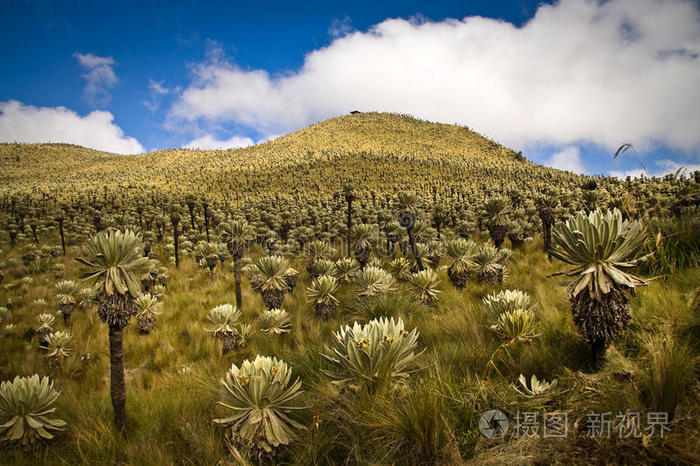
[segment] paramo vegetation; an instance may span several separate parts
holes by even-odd
[[[255,147],[226,151],[170,150],[124,157],[62,144],[0,146],[0,448],[4,463],[89,464],[307,464],[700,463],[700,291],[699,173],[623,180],[575,175],[532,164],[522,156],[463,127],[430,123],[400,115],[368,113],[338,117]],[[479,428],[481,414],[497,408],[513,422],[523,412],[567,412],[567,437],[521,436],[513,428],[497,439],[484,437]],[[586,416],[590,413],[666,413],[666,435],[587,436]]]

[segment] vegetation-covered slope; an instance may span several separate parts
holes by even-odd
[[[325,195],[342,184],[355,180],[370,188],[374,182],[386,183],[385,189],[415,184],[447,188],[459,186],[489,188],[499,181],[518,178],[526,182],[540,183],[555,180],[570,182],[574,175],[534,165],[507,148],[494,143],[463,127],[425,122],[399,115],[370,113],[344,116],[328,120],[299,131],[253,147],[226,151],[208,151],[173,149],[132,156],[115,155],[64,144],[0,144],[0,180],[8,191],[35,189],[47,192],[56,189],[77,194],[90,190],[99,191],[103,186],[142,187],[156,186],[161,190],[183,194],[207,193],[213,197],[229,197],[251,188],[256,196],[271,192],[282,193],[313,186]]]

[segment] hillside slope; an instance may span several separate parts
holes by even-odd
[[[158,187],[162,192],[204,194],[225,199],[241,194],[253,197],[263,196],[267,193],[293,193],[299,190],[313,189],[321,194],[329,194],[345,183],[368,187],[381,182],[382,191],[411,187],[418,189],[500,190],[504,180],[515,180],[531,189],[553,182],[570,183],[578,176],[529,163],[512,150],[493,142],[464,127],[426,122],[395,114],[366,113],[333,118],[263,144],[248,148],[220,151],[173,149],[132,156],[105,153],[67,144],[0,144],[0,180],[5,194],[51,193],[58,189],[70,195],[81,196],[86,192],[99,191],[105,186],[140,191],[149,187]]]

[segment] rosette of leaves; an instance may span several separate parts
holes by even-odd
[[[326,347],[323,357],[332,365],[332,369],[325,371],[336,383],[357,390],[365,390],[372,393],[389,386],[393,383],[404,380],[409,376],[408,367],[420,353],[416,353],[417,347],[418,331],[414,328],[411,332],[405,331],[402,319],[395,321],[393,317],[374,319],[364,325],[355,322],[352,326],[346,325],[333,334],[331,344]]]
[[[359,288],[358,293],[359,297],[371,297],[387,293],[395,290],[396,282],[392,275],[382,269],[377,267],[369,266],[359,271],[356,276],[356,284]]]
[[[305,408],[294,401],[302,394],[300,378],[292,379],[292,369],[282,360],[272,357],[258,355],[253,361],[245,360],[240,368],[234,364],[220,381],[223,388],[221,392],[222,400],[217,403],[227,411],[227,416],[213,420],[216,424],[226,425],[229,429],[229,438],[233,447],[244,451],[245,458],[261,461],[271,460],[270,456],[280,445],[288,445],[297,438],[297,432],[306,428],[291,418],[291,413]]]
[[[57,331],[49,334],[46,338],[46,345],[41,348],[45,350],[45,356],[54,364],[59,363],[69,356],[73,350],[70,344],[72,340],[72,336],[70,332],[62,331]]]
[[[510,241],[512,248],[515,249],[521,248],[524,243],[528,228],[525,222],[521,219],[517,219],[510,222],[508,228],[508,233],[507,235]]]
[[[353,246],[354,255],[361,267],[363,269],[369,260],[374,244],[376,232],[373,226],[365,223],[353,226],[352,230]]]
[[[223,354],[231,351],[239,345],[239,333],[235,326],[241,316],[241,314],[237,307],[230,304],[222,304],[211,309],[208,315],[208,320],[214,326],[206,330],[212,333],[217,340],[222,342],[223,350]]]
[[[438,289],[440,282],[438,275],[433,269],[426,269],[412,275],[408,283],[412,289],[414,299],[422,304],[428,305],[437,299],[438,295],[441,291]]]
[[[534,373],[530,378],[529,385],[526,377],[521,373],[518,380],[522,388],[514,387],[518,392],[526,396],[531,397],[542,395],[546,393],[557,385],[557,379],[554,379],[551,383],[543,379],[539,381]]]
[[[290,332],[291,330],[291,318],[285,309],[271,309],[269,310],[263,310],[260,314],[260,323],[262,332],[277,335]]]
[[[462,238],[456,239],[445,242],[446,255],[450,258],[451,262],[448,268],[447,273],[450,280],[455,287],[461,289],[465,287],[470,276],[476,268],[476,264],[474,258],[477,247],[476,243],[470,240],[466,240]]]
[[[517,290],[505,290],[498,293],[488,295],[482,300],[485,308],[493,317],[497,317],[501,314],[513,311],[517,309],[532,310],[533,305],[530,296],[525,292],[515,289]]]
[[[441,259],[445,256],[446,251],[444,245],[441,241],[430,241],[426,243],[426,256],[429,262],[429,265],[434,269],[438,267]]]
[[[502,198],[491,198],[483,205],[483,213],[489,233],[493,241],[496,248],[500,248],[508,232],[509,222],[508,214],[510,209],[506,200]]]
[[[57,300],[59,304],[61,313],[63,316],[65,325],[70,327],[70,321],[72,313],[75,307],[79,289],[75,281],[69,280],[58,282],[55,287]]]
[[[315,240],[306,244],[305,249],[306,255],[308,256],[309,260],[307,267],[307,271],[312,275],[312,265],[318,261],[325,260],[330,260],[336,252],[327,241]]]
[[[320,259],[311,264],[309,268],[309,273],[311,278],[313,279],[322,275],[335,276],[337,272],[336,265],[333,261],[325,259]]]
[[[352,283],[354,281],[356,273],[360,270],[360,264],[355,259],[351,258],[342,258],[335,262],[335,275],[339,282],[339,283],[344,284]]]
[[[261,258],[252,266],[246,266],[245,269],[250,279],[251,285],[256,291],[260,293],[263,300],[268,309],[281,308],[282,303],[286,293],[292,289],[290,283],[295,284],[298,274],[294,269],[289,266],[289,262],[284,258],[280,256],[266,256]]]
[[[499,249],[487,244],[477,246],[473,259],[475,265],[475,275],[479,281],[492,285],[502,283],[505,277],[507,263],[513,252],[507,248]]]
[[[54,432],[63,430],[67,423],[55,416],[55,402],[61,393],[53,388],[53,384],[48,377],[39,378],[36,374],[30,377],[24,377],[16,376],[13,381],[3,381],[0,385],[0,441],[6,444],[17,445],[26,450],[32,451],[41,445],[43,441],[50,440],[54,437]]]
[[[152,295],[156,296],[157,298],[161,300],[165,297],[167,290],[165,286],[158,284],[159,285],[155,285],[151,291],[152,291]]]
[[[536,329],[535,313],[530,310],[520,309],[504,312],[498,315],[491,329],[506,341],[515,343],[520,342],[527,342],[538,336]]]
[[[53,314],[48,313],[44,313],[37,316],[37,320],[40,325],[36,329],[38,339],[40,346],[46,347],[48,342],[48,337],[53,331],[53,325],[55,322],[55,318]]]
[[[85,309],[89,307],[94,303],[95,297],[95,289],[88,287],[84,288],[81,288],[78,293],[78,297],[79,301],[78,304],[80,308]]]
[[[161,308],[162,304],[155,295],[149,293],[145,293],[136,298],[135,303],[137,311],[136,320],[138,330],[141,335],[148,335],[155,328],[157,317],[157,315],[161,314]]]
[[[339,288],[338,280],[334,277],[329,275],[323,275],[313,280],[312,284],[307,289],[307,296],[312,300],[316,312],[316,316],[327,319],[332,316],[339,302],[334,294]]]
[[[411,267],[410,263],[405,257],[400,257],[395,259],[390,263],[389,268],[393,276],[399,281],[404,282],[408,281],[411,277]]]

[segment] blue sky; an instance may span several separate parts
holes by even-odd
[[[403,112],[428,120],[464,124],[542,164],[593,174],[637,174],[640,164],[631,151],[612,161],[616,146],[630,141],[653,174],[700,167],[700,15],[696,2],[677,0],[564,0],[560,2],[515,1],[431,2],[401,1],[305,2],[303,6],[282,2],[245,2],[143,1],[137,2],[23,1],[0,0],[0,54],[5,72],[0,73],[0,141],[43,142],[59,140],[126,154],[172,147],[225,148],[257,143],[353,109]]]

